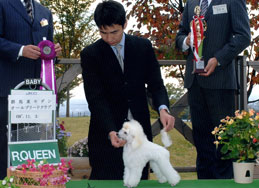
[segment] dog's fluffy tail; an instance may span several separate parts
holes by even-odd
[[[160,132],[161,136],[161,140],[163,144],[166,148],[172,145],[172,141],[170,137],[167,132],[163,129],[162,128]]]

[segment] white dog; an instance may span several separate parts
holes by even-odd
[[[123,159],[125,168],[124,171],[124,186],[131,187],[136,187],[140,181],[143,169],[148,162],[150,162],[150,166],[154,172],[160,183],[164,183],[167,182],[173,186],[177,184],[180,180],[180,176],[175,170],[170,163],[170,154],[168,150],[161,146],[156,144],[149,141],[144,133],[141,125],[135,120],[133,120],[124,123],[122,128],[117,135],[122,139],[127,141],[123,149]],[[166,135],[165,131],[162,136]]]

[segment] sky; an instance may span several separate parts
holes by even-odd
[[[83,88],[83,84],[80,84],[78,87],[74,88],[71,92],[73,96],[72,98],[77,99],[85,99],[84,89]],[[249,100],[254,100],[259,99],[259,85],[255,85],[253,89],[250,97]],[[168,79],[167,83],[169,81]]]

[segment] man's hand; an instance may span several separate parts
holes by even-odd
[[[186,45],[190,46],[190,42],[191,32],[190,32],[187,37],[186,40]]]
[[[174,128],[175,120],[175,118],[168,113],[167,110],[163,109],[161,110],[160,111],[160,120],[163,125],[164,128],[166,132],[167,132]]]
[[[123,147],[126,143],[126,141],[121,139],[118,137],[116,132],[115,131],[111,131],[109,134],[111,142],[112,145],[116,148]]]
[[[61,54],[62,49],[59,43],[55,44],[55,51],[57,56],[60,56]]]
[[[206,77],[211,75],[214,71],[216,67],[218,64],[218,62],[216,58],[214,57],[212,58],[210,58],[207,65],[204,70],[205,70],[205,73],[201,73],[198,75],[202,76],[206,76]]]
[[[39,58],[41,54],[40,49],[38,46],[32,45],[28,45],[24,46],[22,54],[22,56],[28,58],[33,59],[35,60]]]

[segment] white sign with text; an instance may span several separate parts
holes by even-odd
[[[39,90],[35,91],[21,90],[12,90],[10,95],[8,97],[8,110],[11,114],[11,123],[52,123],[53,119],[52,120],[53,111],[55,110],[56,106],[56,97],[53,93],[52,91],[43,91]]]

